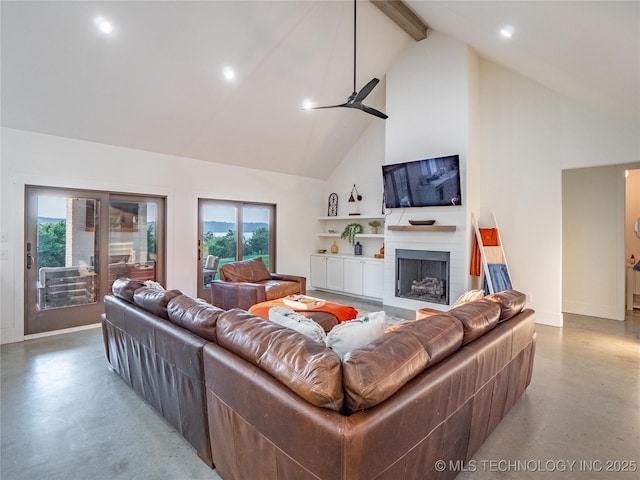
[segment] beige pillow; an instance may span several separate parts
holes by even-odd
[[[347,353],[358,348],[368,344],[383,334],[386,315],[384,311],[374,312],[340,324],[334,327],[328,334],[326,338],[326,345],[339,355],[343,359]]]
[[[323,328],[317,323],[299,313],[295,312],[291,309],[282,307],[273,307],[269,309],[269,320],[273,322],[299,332],[323,345],[325,344],[326,334]]]
[[[454,308],[461,305],[483,298],[485,294],[484,290],[471,290],[464,293],[456,300],[454,304],[451,308]]]

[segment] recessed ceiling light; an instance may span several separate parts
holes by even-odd
[[[111,23],[111,22],[100,16],[95,18],[95,23],[98,29],[102,32],[106,34],[111,34],[113,31],[113,27]]]
[[[503,38],[507,38],[508,39],[512,38],[515,32],[515,31],[514,27],[510,25],[506,25],[500,29],[500,34]]]
[[[311,109],[313,108],[314,104],[314,102],[313,101],[309,99],[305,99],[302,103],[302,108],[306,110]]]
[[[228,80],[232,80],[235,78],[235,74],[234,70],[230,67],[226,66],[228,67],[224,67],[222,72],[224,77]]]

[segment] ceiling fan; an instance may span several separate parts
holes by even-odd
[[[379,82],[379,78],[374,78],[365,85],[360,91],[356,91],[356,30],[357,8],[356,6],[357,0],[354,0],[354,45],[353,54],[354,58],[353,77],[353,93],[348,97],[346,102],[342,104],[328,106],[312,107],[312,109],[323,109],[343,107],[348,108],[354,108],[383,119],[388,119],[387,115],[373,108],[363,104],[363,100],[367,97]]]

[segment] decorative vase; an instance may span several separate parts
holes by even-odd
[[[354,254],[357,255],[362,255],[362,245],[359,243],[361,242],[356,242],[356,243],[354,247]]]
[[[333,243],[330,248],[331,248],[331,253],[334,254],[338,253],[338,245],[337,245],[335,240],[334,239]]]
[[[376,226],[372,226],[371,229],[371,233],[374,234],[378,234],[378,227]]]

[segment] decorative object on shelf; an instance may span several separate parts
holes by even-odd
[[[318,252],[320,254],[324,254],[328,251],[325,249],[319,249]]]
[[[339,249],[338,250],[338,246],[335,240],[334,239],[333,243],[330,248],[331,248],[331,253],[333,254],[337,254]]]
[[[361,215],[358,211],[358,204],[357,202],[361,201],[363,197],[360,195],[357,189],[355,184],[354,184],[349,198],[348,201],[351,205],[352,203],[352,208],[355,208],[353,212],[349,213],[349,215]],[[355,191],[355,195],[354,197],[354,193]]]
[[[357,255],[362,255],[362,246],[359,241],[355,243],[354,250],[354,254]]]
[[[329,195],[328,204],[328,211],[327,215],[330,216],[337,216],[338,214],[338,196],[336,193],[332,193]]]
[[[390,231],[420,231],[443,232],[449,232],[456,231],[456,225],[390,225],[386,227]]]
[[[379,252],[380,253],[374,254],[374,258],[380,258],[380,259],[384,258],[384,243]]]
[[[357,190],[356,186],[354,183],[348,202],[352,202],[361,201],[362,199],[362,197]],[[356,195],[354,198],[354,191]]]
[[[363,228],[361,224],[357,223],[350,223],[345,226],[344,230],[341,235],[341,239],[347,239],[350,245],[355,245],[355,238],[356,234],[363,233]]]
[[[374,221],[370,221],[368,224],[371,228],[371,233],[373,234],[377,234],[378,232],[378,227],[381,226],[381,222],[380,222],[377,220],[372,220]]]
[[[424,225],[433,225],[435,222],[435,220],[409,220],[409,222],[410,224],[415,226]]]

